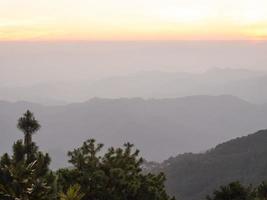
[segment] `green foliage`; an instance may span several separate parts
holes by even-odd
[[[84,194],[80,192],[80,187],[81,189],[80,185],[76,184],[74,185],[69,187],[69,188],[66,193],[61,192],[59,195],[60,199],[61,200],[81,200],[84,196]]]
[[[221,186],[219,190],[214,190],[212,198],[211,196],[207,196],[207,200],[251,200],[255,199],[255,193],[252,188],[251,186],[247,187],[245,187],[238,182],[233,182],[226,186]]]
[[[143,160],[139,155],[139,151],[134,149],[133,144],[127,143],[121,148],[110,148],[104,153],[102,152],[103,148],[103,144],[98,144],[93,139],[85,141],[82,146],[72,151],[68,152],[70,168],[59,169],[55,174],[49,169],[50,159],[49,155],[45,154],[38,150],[38,146],[32,141],[32,135],[40,129],[40,125],[31,112],[28,111],[19,119],[17,127],[24,133],[24,140],[18,140],[13,146],[13,155],[5,154],[0,158],[0,200],[122,200],[174,200],[167,193],[165,189],[165,183],[166,179],[164,174],[159,172],[159,168],[155,168],[155,174],[149,173],[145,173],[142,168]],[[267,152],[266,144],[267,142],[267,131],[261,131],[253,135],[236,139],[226,143],[219,145],[215,148],[203,154],[186,154],[170,159],[159,166],[161,170],[164,169],[167,174],[169,179],[167,185],[172,194],[176,194],[181,199],[204,199],[200,197],[214,190],[211,196],[207,196],[206,200],[267,200],[267,182],[262,182],[258,187],[254,188],[251,185],[247,187],[241,184],[259,184],[259,180],[267,180],[267,160],[265,159]],[[231,181],[230,185],[218,186]],[[234,180],[239,180],[242,182],[231,182]],[[219,187],[216,191],[213,189]]]
[[[96,144],[94,140],[88,140],[79,148],[68,153],[70,158],[69,162],[73,165],[73,169],[62,169],[58,171],[59,183],[64,191],[65,190],[75,183],[81,184],[81,190],[85,195],[83,199],[112,200],[168,200],[171,198],[166,194],[164,185],[165,177],[163,174],[156,175],[150,174],[143,174],[141,166],[142,160],[139,156],[139,150],[133,150],[133,145],[128,143],[122,148],[111,148],[102,156],[98,156],[104,146],[101,144]]]
[[[16,142],[13,146],[13,154],[11,157],[7,154],[3,155],[0,161],[0,199],[7,200],[49,200],[53,199],[54,188],[52,186],[55,178],[51,171],[49,170],[50,158],[48,154],[43,154],[42,152],[38,151],[38,147],[29,139],[27,134],[32,134],[39,129],[39,125],[32,114],[28,110],[24,115],[24,117],[20,118],[18,127],[25,133],[24,143],[20,140]]]
[[[23,132],[24,134],[24,141],[25,151],[27,155],[28,162],[30,163],[31,152],[34,152],[34,146],[32,142],[32,135],[38,131],[41,127],[39,123],[35,118],[33,113],[28,110],[23,115],[18,121],[17,128]]]
[[[261,200],[267,200],[267,182],[262,182],[257,188],[256,190],[257,198]]]
[[[207,194],[211,194],[213,190],[234,181],[240,181],[241,184],[247,185],[251,184],[255,186],[260,184],[263,180],[267,180],[267,134],[267,130],[263,130],[247,136],[234,139],[219,145],[212,149],[204,153],[192,154],[194,153],[188,153],[180,155],[171,158],[154,168],[151,172],[163,171],[167,177],[166,186],[167,190],[170,194],[175,196],[179,199],[188,200],[195,200],[204,199]]]
[[[54,180],[54,176],[49,170],[48,166],[50,162],[49,156],[40,152],[31,152],[33,161],[29,163],[25,158],[25,153],[20,156],[21,152],[13,152],[13,155],[11,159],[6,153],[1,159],[0,174],[0,197],[5,198],[13,199],[30,200],[45,200],[50,198],[53,193],[51,186]],[[18,142],[14,144],[14,150],[21,149],[22,142],[18,140]]]
[[[258,186],[254,188],[250,185],[251,186],[247,187],[243,185],[239,182],[233,182],[225,186],[220,186],[220,188],[218,190],[214,190],[213,195],[211,196],[207,196],[206,200],[266,200],[267,198],[267,183],[265,182],[263,182]]]
[[[68,153],[69,161],[73,166],[72,168],[60,169],[56,175],[49,169],[50,159],[49,155],[45,154],[38,150],[38,146],[32,141],[32,135],[41,128],[31,111],[27,111],[18,121],[17,127],[24,133],[24,143],[21,139],[13,145],[13,155],[4,154],[0,160],[0,199],[3,200],[108,200],[168,200],[172,199],[166,193],[164,184],[165,180],[165,176],[161,173],[157,175],[143,173],[141,165],[143,161],[139,156],[139,150],[133,150],[133,145],[129,143],[125,144],[123,148],[111,148],[102,156],[100,156],[104,144],[96,144],[94,139],[84,142],[82,146]]]
[[[17,126],[19,130],[20,130],[25,134],[29,134],[31,135],[38,131],[40,129],[40,125],[38,121],[35,118],[33,113],[28,110],[23,115],[21,118],[19,118]]]

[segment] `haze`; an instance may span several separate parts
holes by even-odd
[[[254,42],[248,41],[188,41],[142,42],[137,42],[0,42],[0,82],[2,86],[19,86],[51,83],[70,82],[68,83],[86,81],[88,82],[112,76],[125,75],[145,71],[185,72],[202,72],[213,67],[220,68],[245,69],[254,70],[265,70],[267,62],[266,54],[267,50],[267,42],[261,41]]]
[[[267,184],[266,161],[267,145],[267,0],[0,0],[0,199],[82,199],[111,199],[170,200],[169,194],[180,200],[219,199],[235,199],[266,200]],[[102,152],[100,143],[105,145]]]

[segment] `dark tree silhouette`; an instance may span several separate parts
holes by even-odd
[[[258,199],[263,200],[267,200],[267,182],[262,182],[258,187],[256,190],[257,191],[257,195]]]
[[[252,187],[251,186],[247,187],[243,186],[240,182],[236,181],[238,182],[233,182],[228,185],[224,186],[221,186],[219,190],[215,190],[213,193],[213,196],[207,196],[206,200],[254,200],[256,195]]]
[[[135,149],[132,144],[127,143],[121,148],[109,148],[105,154],[100,153],[104,144],[97,144],[94,139],[85,141],[82,146],[68,153],[69,161],[73,167],[58,170],[57,175],[49,169],[50,159],[49,155],[38,150],[38,146],[32,141],[32,135],[40,129],[40,125],[31,112],[27,111],[18,121],[17,127],[24,133],[24,140],[18,140],[13,146],[13,155],[5,154],[0,158],[0,200],[90,200],[171,200],[175,200],[167,194],[165,187],[165,176],[161,173],[157,174],[145,173],[142,168],[143,159],[139,155],[139,151]]]
[[[33,113],[28,110],[23,115],[18,121],[17,128],[23,132],[24,134],[24,144],[26,153],[28,158],[32,148],[32,135],[36,133],[41,127],[39,123],[35,118]]]
[[[109,148],[106,153],[101,156],[101,151],[103,147],[103,144],[96,144],[95,140],[91,139],[83,143],[81,147],[74,150],[68,153],[70,158],[69,162],[74,166],[71,168],[58,170],[58,182],[60,191],[65,191],[72,185],[77,184],[81,185],[81,192],[85,195],[83,200],[91,199],[104,200],[174,200],[166,193],[164,184],[165,180],[165,176],[161,173],[156,175],[150,173],[146,174],[142,172],[142,164],[143,160],[139,156],[139,151],[134,149],[133,144],[127,143],[121,148]]]
[[[38,146],[31,140],[32,134],[39,130],[40,126],[38,122],[30,111],[28,111],[19,119],[17,127],[25,133],[24,144],[22,140],[18,140],[13,146],[13,155],[4,154],[0,160],[0,199],[3,200],[56,200],[55,176],[49,168],[50,160],[49,154],[45,154],[38,150]]]

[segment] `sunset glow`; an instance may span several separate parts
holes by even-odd
[[[68,0],[59,0],[55,1],[49,0],[27,0],[23,1],[17,0],[0,0],[0,40],[181,40],[216,39],[221,40],[266,39],[267,35],[267,0],[201,0],[197,1],[189,0],[137,0],[133,1],[127,0],[78,0],[74,1]]]

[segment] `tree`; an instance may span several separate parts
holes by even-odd
[[[256,189],[256,191],[258,199],[263,200],[267,200],[267,184],[266,182],[262,182]]]
[[[207,200],[250,200],[255,199],[255,193],[252,188],[251,186],[247,187],[245,187],[238,182],[233,182],[226,186],[221,186],[219,190],[214,190],[212,198],[211,196],[207,196]]]
[[[151,174],[144,174],[142,171],[142,165],[143,159],[139,157],[139,150],[133,150],[133,145],[128,143],[125,144],[123,148],[110,148],[103,156],[99,156],[103,147],[103,144],[96,144],[94,139],[84,142],[82,146],[68,153],[70,158],[69,162],[73,165],[73,169],[62,169],[58,171],[58,175],[59,185],[61,185],[61,190],[65,190],[75,183],[81,184],[81,190],[84,194],[84,200],[90,199],[105,200],[107,199],[112,200],[168,200],[172,199],[167,195],[164,185],[165,177],[162,173],[157,175]]]
[[[26,153],[28,158],[30,157],[30,154],[33,147],[32,144],[32,135],[38,131],[41,127],[39,123],[35,118],[33,113],[28,110],[23,115],[18,121],[17,128],[23,132],[24,134],[24,144]]]
[[[94,200],[166,200],[175,199],[169,197],[166,192],[164,184],[165,180],[164,174],[160,173],[156,175],[149,173],[144,173],[142,169],[143,160],[139,155],[139,151],[134,149],[133,144],[127,143],[121,148],[109,148],[105,154],[102,154],[103,144],[98,144],[92,139],[84,142],[82,146],[68,153],[69,161],[73,166],[72,168],[59,169],[56,175],[49,169],[50,159],[49,155],[38,150],[38,146],[32,141],[32,135],[40,129],[40,125],[31,112],[27,111],[18,121],[17,127],[24,132],[24,140],[18,140],[13,146],[13,153],[11,156],[7,153],[2,156],[0,160],[0,199],[5,200]]]
[[[24,144],[22,140],[17,141],[13,146],[13,155],[4,154],[0,160],[0,200],[52,200],[56,198],[54,188],[55,177],[49,168],[50,160],[49,155],[38,151],[38,147],[31,139],[31,135],[37,131],[40,126],[35,119],[33,115],[29,110],[24,115],[19,121],[18,126],[25,134]]]
[[[69,187],[69,188],[66,193],[61,192],[59,195],[60,199],[61,200],[81,200],[84,196],[84,194],[80,192],[81,187],[79,186],[81,185],[76,184],[74,185]]]

